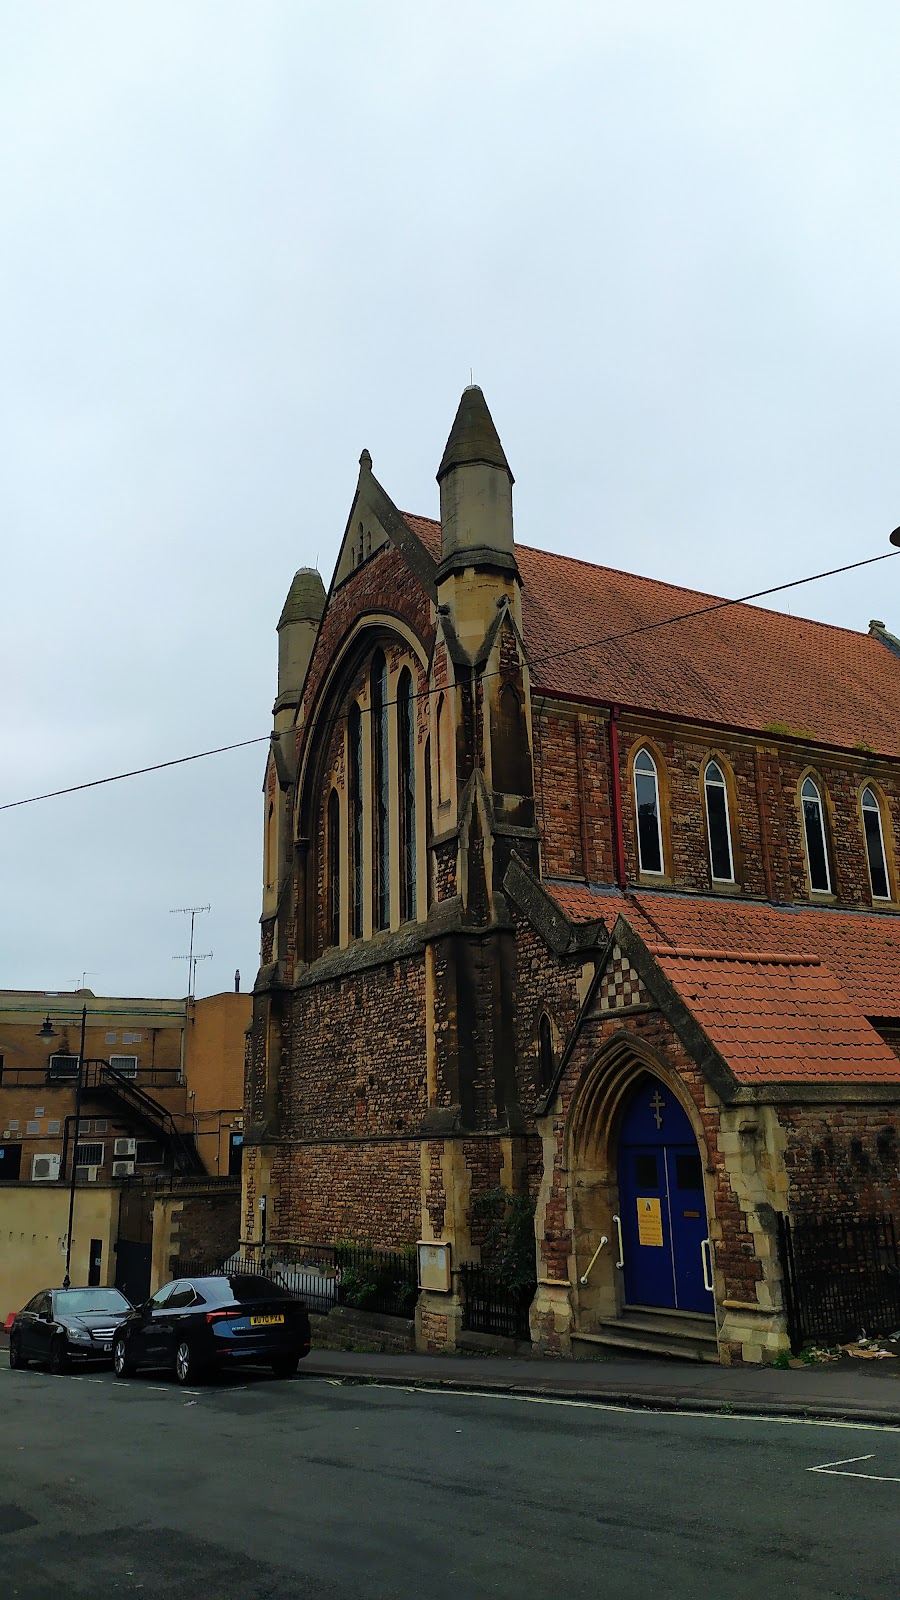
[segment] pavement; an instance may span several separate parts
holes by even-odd
[[[183,1600],[186,1595],[227,1595],[230,1600],[554,1600],[647,1600],[648,1595],[677,1600],[897,1600],[897,1516],[900,1509],[900,1430],[869,1424],[609,1408],[570,1398],[505,1393],[425,1392],[317,1376],[307,1362],[289,1382],[248,1370],[184,1391],[162,1372],[117,1381],[109,1370],[55,1377],[36,1368],[15,1372],[0,1361],[0,1592],[13,1600]]]
[[[856,1360],[850,1358],[794,1369],[763,1367],[724,1367],[712,1364],[635,1357],[579,1361],[467,1355],[450,1356],[313,1350],[303,1365],[304,1373],[349,1383],[370,1383],[403,1387],[564,1398],[656,1410],[720,1413],[737,1412],[746,1416],[784,1416],[877,1423],[900,1428],[900,1358]]]

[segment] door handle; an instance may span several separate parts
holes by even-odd
[[[711,1244],[708,1237],[702,1241],[700,1246],[704,1285],[705,1289],[712,1294],[713,1291],[712,1273],[711,1260]]]
[[[619,1259],[615,1264],[618,1269],[624,1267],[624,1250],[621,1219],[618,1215],[614,1215],[613,1220],[616,1225],[618,1242]]]

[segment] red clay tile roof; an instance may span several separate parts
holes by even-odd
[[[872,636],[748,605],[734,606],[601,647],[579,648],[597,638],[621,633],[715,603],[717,597],[520,545],[515,548],[523,583],[523,624],[536,687],[551,694],[604,702],[760,732],[777,725],[837,747],[867,746],[882,754],[900,756],[900,660]],[[406,514],[405,519],[436,562],[440,557],[440,523]]]
[[[804,1081],[895,1083],[900,1079],[900,1062],[863,1015],[856,1011],[828,968],[814,958],[765,954],[650,947],[661,968],[740,1083]]]
[[[584,885],[548,883],[544,886],[570,921],[585,924],[600,918],[610,930],[621,913],[647,943],[682,948],[726,950],[733,953],[766,951],[817,958],[829,969],[855,1008],[868,1017],[900,1017],[900,916],[822,908],[779,908],[769,904],[657,892],[622,895],[614,891],[596,893]]]

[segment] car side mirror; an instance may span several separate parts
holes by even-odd
[[[40,1320],[47,1322],[52,1322],[53,1318],[51,1311],[45,1310],[40,1313],[39,1316]]]

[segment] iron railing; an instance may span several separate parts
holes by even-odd
[[[381,1249],[357,1244],[292,1246],[289,1254],[274,1244],[254,1251],[237,1252],[223,1262],[177,1259],[172,1264],[173,1277],[191,1277],[239,1273],[251,1273],[265,1276],[298,1294],[312,1311],[326,1313],[337,1305],[387,1315],[413,1317],[418,1292],[416,1259],[413,1251]]]
[[[530,1339],[529,1310],[536,1288],[535,1282],[511,1290],[503,1284],[498,1274],[489,1267],[464,1263],[459,1269],[463,1293],[463,1330],[483,1333],[525,1341]]]
[[[806,1218],[793,1221],[778,1215],[778,1235],[788,1336],[795,1352],[811,1341],[829,1344],[866,1335],[884,1335],[900,1328],[900,1257],[893,1218],[888,1215]]]

